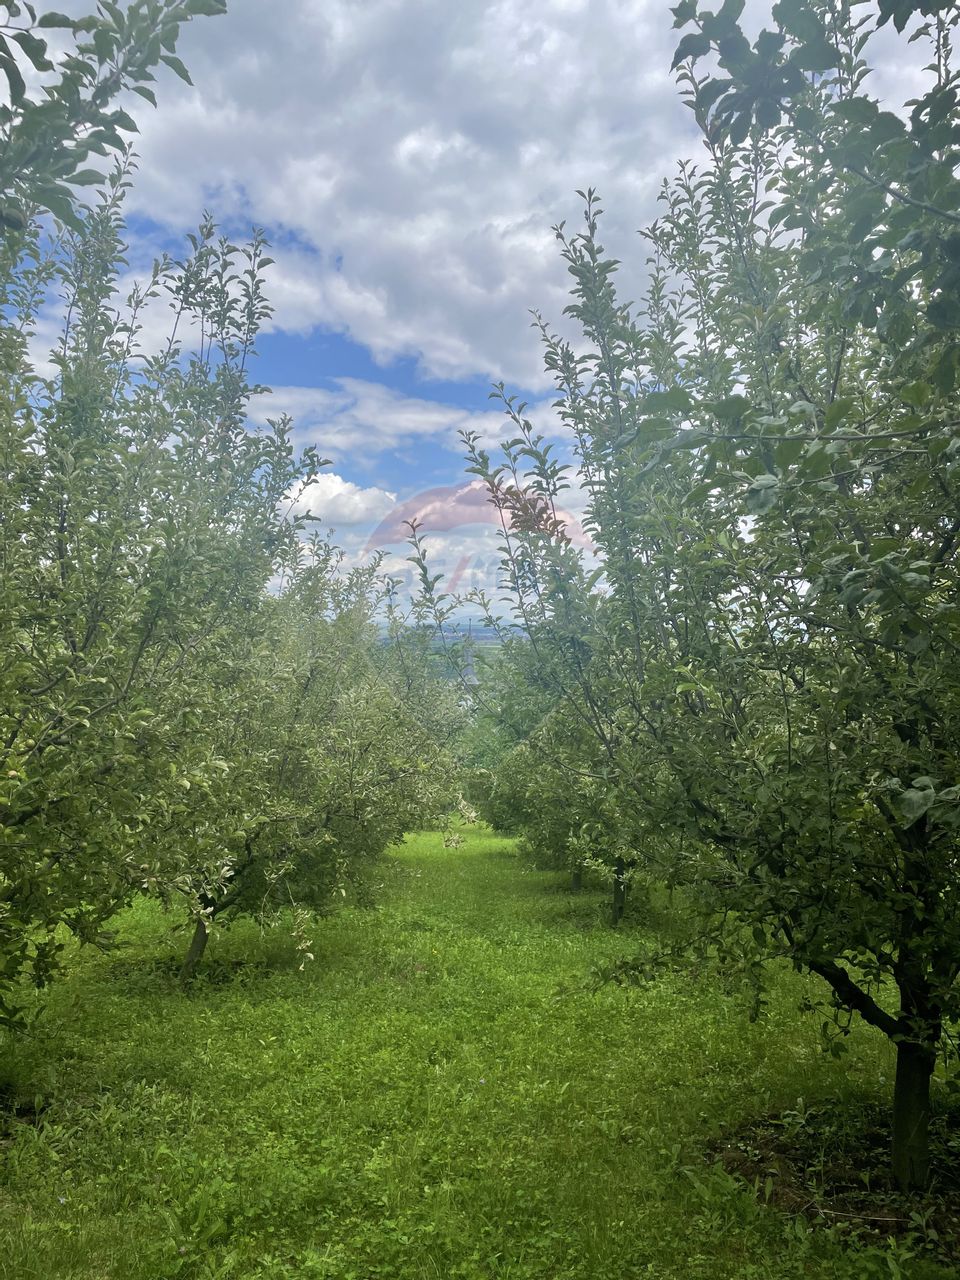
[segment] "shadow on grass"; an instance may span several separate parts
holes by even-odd
[[[708,1156],[779,1211],[804,1217],[812,1226],[827,1228],[862,1245],[883,1244],[893,1238],[917,1256],[941,1267],[956,1268],[960,1261],[960,1105],[940,1105],[931,1122],[931,1188],[924,1196],[903,1196],[893,1184],[891,1172],[889,1106],[880,1101],[827,1100],[808,1107],[799,1099],[795,1108],[760,1117],[724,1135],[708,1149]]]

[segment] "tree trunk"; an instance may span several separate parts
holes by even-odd
[[[203,919],[198,919],[192,939],[180,971],[179,980],[181,987],[186,987],[194,976],[204,953],[209,936],[207,926]]]
[[[617,858],[614,867],[615,872],[613,888],[612,908],[611,919],[614,926],[618,925],[622,918],[625,910],[627,888],[625,876],[626,870],[626,864],[624,858]]]
[[[573,892],[579,892],[583,886],[583,866],[577,863],[572,869],[571,874],[571,883],[570,887]]]
[[[902,1040],[897,1045],[897,1059],[893,1109],[893,1169],[896,1182],[902,1192],[913,1192],[925,1189],[929,1179],[929,1143],[930,1085],[936,1059],[935,1052],[929,1047],[910,1040]]]

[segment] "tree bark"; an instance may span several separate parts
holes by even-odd
[[[571,875],[571,891],[578,892],[583,888],[583,865],[577,864],[572,868]]]
[[[614,926],[618,925],[622,918],[625,910],[627,888],[625,875],[626,871],[626,864],[624,858],[617,858],[614,865],[615,874],[614,878],[611,919]]]
[[[893,1169],[896,1182],[902,1192],[915,1192],[925,1189],[929,1180],[929,1142],[930,1086],[936,1059],[935,1052],[928,1046],[909,1040],[901,1040],[897,1045],[897,1058],[893,1110]]]
[[[204,919],[198,919],[196,925],[192,939],[179,974],[179,982],[181,987],[186,987],[195,975],[197,969],[206,947],[209,935]]]

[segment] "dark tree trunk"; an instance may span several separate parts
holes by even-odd
[[[922,923],[935,918],[940,905],[922,856],[926,843],[927,825],[925,820],[904,834],[908,854],[904,862],[904,881],[917,898],[922,911],[904,912],[903,934],[894,970],[900,997],[900,1015],[894,1040],[897,1052],[893,1107],[892,1166],[898,1189],[909,1194],[926,1190],[930,1174],[929,1133],[931,1082],[942,1032],[942,1012],[936,961],[929,954]]]
[[[625,908],[627,891],[626,876],[626,864],[624,858],[617,858],[614,867],[615,873],[614,877],[611,918],[613,926],[618,925],[623,916]]]
[[[858,1012],[869,1023],[883,1032],[896,1045],[897,1059],[893,1104],[892,1168],[897,1185],[904,1192],[915,1193],[926,1188],[930,1173],[929,1130],[931,1082],[942,1032],[942,1011],[935,986],[921,964],[909,962],[909,958],[895,965],[895,974],[900,993],[900,1015],[895,1017],[881,1006],[854,980],[843,966],[829,960],[807,959],[807,965],[831,985],[841,1005]]]
[[[929,1180],[929,1141],[930,1085],[936,1059],[935,1051],[928,1046],[909,1040],[902,1040],[897,1045],[897,1058],[893,1110],[893,1169],[896,1182],[901,1191],[913,1192],[925,1189]]]
[[[577,863],[572,869],[571,876],[571,883],[570,887],[573,892],[579,892],[583,886],[583,866]]]
[[[209,935],[206,923],[203,919],[198,919],[196,925],[192,939],[180,971],[179,980],[181,987],[187,986],[194,977],[206,947]]]

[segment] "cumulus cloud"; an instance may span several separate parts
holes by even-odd
[[[668,66],[678,37],[660,0],[361,0],[231,0],[228,17],[188,23],[179,48],[195,79],[195,90],[164,74],[158,113],[135,100],[142,163],[130,206],[170,230],[191,228],[204,205],[223,218],[266,224],[275,240],[277,262],[270,287],[277,309],[273,327],[304,332],[318,325],[349,335],[385,364],[397,356],[414,356],[425,375],[456,379],[484,375],[536,390],[547,386],[527,311],[532,307],[559,321],[569,285],[550,228],[556,221],[579,221],[578,188],[594,185],[605,198],[604,240],[623,262],[623,293],[635,298],[642,286],[644,252],[633,232],[654,217],[660,182],[680,158],[702,153],[692,119],[680,100]],[[876,40],[874,91],[898,101],[920,87],[922,48],[905,60],[903,42],[888,29]],[[770,19],[770,0],[749,0],[744,20],[752,34]],[[90,0],[61,0],[62,8],[84,12]]]
[[[460,453],[458,430],[476,430],[485,439],[500,439],[504,433],[503,413],[474,412],[439,402],[408,396],[384,384],[353,378],[336,378],[326,387],[281,386],[253,400],[250,407],[250,419],[260,423],[287,413],[293,420],[298,439],[317,444],[320,449],[332,455],[335,462],[348,456],[355,464],[360,457],[367,459],[417,441],[428,440]]]
[[[367,526],[383,518],[396,505],[396,495],[375,486],[364,488],[332,472],[324,472],[298,496],[292,505],[291,514],[309,516],[335,529],[345,526]]]
[[[512,0],[291,0],[279,7],[259,0],[232,0],[227,18],[189,24],[180,48],[197,84],[195,91],[164,79],[160,111],[139,110],[141,167],[132,207],[171,228],[189,227],[204,204],[222,216],[263,223],[274,233],[277,260],[271,292],[277,307],[276,326],[301,330],[318,325],[345,332],[385,363],[397,356],[415,356],[426,375],[450,378],[485,375],[536,389],[545,385],[536,336],[528,329],[531,306],[559,318],[568,284],[550,227],[564,218],[579,218],[578,187],[599,186],[608,202],[607,234],[620,250],[630,250],[634,229],[652,217],[661,176],[696,145],[692,123],[678,99],[668,70],[675,36],[659,0],[544,0],[535,6]]]

